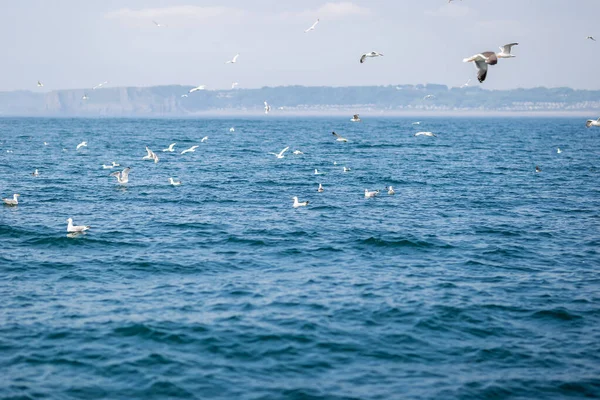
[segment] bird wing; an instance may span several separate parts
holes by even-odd
[[[289,150],[289,145],[288,147],[284,148],[279,154],[278,156],[283,156],[284,153]]]
[[[478,70],[478,74],[477,76],[480,83],[484,82],[486,78],[488,70],[488,64],[483,60],[479,60],[479,59],[475,61],[475,64]]]
[[[233,58],[232,62],[233,60],[234,64],[236,62],[238,57],[239,57],[239,54],[236,54]]]
[[[365,60],[367,56],[367,54],[363,54],[360,59],[360,63],[364,63]]]
[[[587,120],[586,122],[586,126],[587,128],[591,127],[591,125],[593,121],[591,120]]]
[[[130,167],[128,167],[124,169],[121,174],[122,179],[124,180],[128,178],[128,175],[130,171]]]
[[[500,47],[501,51],[506,54],[510,54],[511,52],[512,47],[518,45],[518,43],[511,43],[509,44],[505,44],[505,45]]]

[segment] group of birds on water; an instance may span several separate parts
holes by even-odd
[[[489,66],[497,65],[500,59],[508,59],[517,57],[512,52],[513,47],[520,43],[515,42],[500,46],[500,52],[484,51],[462,60],[466,63],[473,62],[477,70],[477,79],[481,84],[485,81],[488,74]],[[118,184],[124,185],[129,182],[130,167],[126,167],[121,171],[114,172],[109,175],[116,178]],[[72,218],[67,218],[67,231],[70,235],[83,233],[92,227],[85,225],[77,226],[73,224]],[[374,51],[361,54],[359,61],[362,65],[369,58],[384,57],[383,53]],[[146,145],[146,154],[141,160],[152,160],[155,164],[159,162],[159,157]],[[13,207],[18,205],[20,194],[14,194],[12,198],[2,198],[5,205]],[[311,201],[300,202],[294,195],[292,208],[307,207]],[[200,85],[190,89],[187,93],[180,97],[187,97],[191,94],[206,89],[206,85]],[[380,194],[380,190],[371,191],[365,188],[364,198],[374,198]],[[586,120],[586,127],[600,127],[600,117],[596,120]],[[289,149],[289,145],[278,153],[269,153],[282,160]],[[437,137],[433,132],[416,132],[413,136]],[[315,30],[320,21],[318,18],[304,33],[308,33]],[[331,132],[338,142],[348,142],[348,140],[335,132]],[[195,145],[182,151],[181,155],[193,152],[200,146]],[[102,164],[103,169],[111,169],[121,165],[113,161],[110,165]],[[168,177],[169,183],[173,186],[180,186],[182,181],[177,181],[172,177]],[[231,60],[227,60],[224,64],[236,64],[240,54],[238,53]],[[271,107],[265,99],[264,104],[264,114],[269,114]],[[163,152],[174,152],[175,143],[171,143]],[[389,195],[394,195],[395,191],[392,186],[384,187]],[[98,89],[108,84],[108,80],[94,86],[92,90]],[[350,122],[361,122],[359,114],[354,114]],[[76,150],[87,147],[87,142],[83,141],[77,145]],[[156,27],[162,28],[168,26],[152,20]],[[317,191],[321,194],[325,190],[320,182]],[[31,175],[37,178],[40,174],[37,168]],[[435,95],[425,95],[424,100],[433,99]],[[540,167],[536,165],[534,172],[538,173],[542,171]],[[588,36],[585,40],[597,41],[593,36]],[[232,82],[231,90],[238,86],[238,82]],[[85,92],[81,100],[88,100],[89,96]],[[292,154],[299,155],[304,154],[299,150],[295,150]],[[44,87],[43,83],[38,80],[37,87]],[[200,142],[206,142],[209,137],[205,136]],[[349,173],[350,169],[344,166],[343,171]],[[469,85],[469,79],[461,88]],[[320,175],[319,171],[315,168],[315,175]],[[557,147],[557,153],[562,153],[561,149]],[[420,125],[420,122],[416,122],[412,125]],[[230,132],[236,131],[232,126]],[[447,0],[451,3],[456,0]]]

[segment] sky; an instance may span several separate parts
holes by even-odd
[[[600,0],[455,0],[449,4],[444,0],[171,0],[114,0],[92,1],[70,0],[0,0],[0,46],[2,53],[0,91],[24,90],[43,91],[62,89],[88,88],[107,80],[111,86],[206,85],[208,89],[228,89],[234,81],[242,88],[295,85],[316,86],[353,86],[437,83],[457,87],[472,78],[471,86],[477,85],[475,66],[461,62],[463,58],[485,51],[499,51],[497,47],[505,43],[520,42],[513,50],[516,58],[502,61],[491,69],[482,88],[493,89],[569,86],[578,89],[599,89],[600,45]],[[360,54],[374,50],[383,53],[384,57],[369,59],[363,64],[359,63]],[[318,17],[321,21],[313,32],[303,33]],[[237,64],[224,64],[238,52]],[[598,43],[585,38],[591,35],[597,37]],[[44,83],[43,89],[35,87],[38,80]],[[152,20],[168,26],[158,28]]]

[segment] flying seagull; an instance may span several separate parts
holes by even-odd
[[[285,148],[278,153],[274,153],[270,152],[269,154],[275,155],[276,157],[276,158],[280,159],[284,158],[284,153],[289,150],[289,146]]]
[[[510,43],[500,47],[501,51],[501,52],[496,54],[497,58],[512,58],[516,57],[515,55],[511,54],[512,47],[518,45],[518,43]]]
[[[185,154],[191,152],[195,152],[195,151],[199,146],[197,145],[195,145],[191,147],[182,151],[181,154]]]
[[[201,139],[201,143],[205,142],[207,141],[209,137],[207,136],[205,136]]]
[[[175,147],[176,143],[171,143],[168,147],[168,148],[161,150],[164,152],[173,152],[174,150],[174,145]]]
[[[158,163],[159,159],[157,155],[147,146],[146,147],[147,155],[142,158],[144,160],[152,160],[155,162],[153,163]]]
[[[430,94],[425,96],[424,96],[423,100],[426,100],[435,98],[435,96]]]
[[[488,51],[472,56],[473,57],[463,59],[463,62],[474,62],[478,72],[477,76],[480,83],[484,82],[486,78],[488,70],[488,65],[496,65],[498,61],[497,55],[493,52]]]
[[[87,147],[87,143],[88,142],[84,141],[80,143],[79,143],[76,148],[76,150],[78,150],[82,147]]]
[[[231,89],[233,89],[240,84],[237,82],[233,82],[231,86]]]
[[[372,52],[363,54],[360,59],[360,63],[364,63],[366,58],[369,57],[375,57],[384,56],[384,54],[373,51]]]
[[[191,93],[202,90],[205,90],[205,85],[201,85],[196,87],[195,87],[191,89],[190,89],[188,93]]]
[[[298,197],[294,196],[293,199],[294,200],[293,207],[296,208],[306,206],[309,204],[309,201],[301,202],[298,201]]]
[[[111,173],[110,176],[114,176],[116,177],[119,184],[124,184],[128,183],[128,176],[131,168],[127,166],[123,171],[119,171]]]
[[[296,155],[301,155],[305,154],[303,152],[299,150],[297,150],[293,151],[293,154]]]
[[[359,118],[359,114],[354,114],[352,119],[349,121],[354,122],[361,122],[361,119]]]
[[[189,97],[188,94],[185,94],[181,95],[181,98],[185,98]]]
[[[430,132],[418,132],[413,135],[415,136],[423,136],[436,137],[436,135],[434,133]]]
[[[596,39],[592,36],[588,36],[586,39],[594,41],[596,41]]]
[[[18,196],[19,198],[20,194],[14,194],[12,199],[8,198],[4,198],[2,199],[5,205],[12,206],[17,206],[18,204]]]
[[[157,26],[155,27],[167,27],[167,25],[158,23],[158,22],[153,20],[152,22]]]
[[[459,87],[461,88],[468,87],[471,81],[471,79],[468,79],[468,81]]]
[[[237,62],[237,58],[239,57],[239,54],[237,54],[232,58],[234,59],[225,62],[226,64],[235,63]]]
[[[310,27],[303,32],[306,33],[307,33],[311,31],[315,30],[316,25],[318,24],[320,20],[318,18],[315,23]]]
[[[335,132],[332,132],[332,134],[336,137],[336,141],[345,142],[349,141],[345,138],[339,135]]]
[[[37,84],[38,87],[42,87],[45,85],[40,81],[38,79]]]
[[[107,84],[108,84],[108,81],[105,81],[97,85],[92,88],[93,90],[98,89]]]
[[[67,221],[68,225],[67,228],[67,232],[70,233],[80,233],[90,229],[92,227],[88,226],[75,226],[74,227],[72,218],[68,218]]]
[[[270,112],[271,108],[271,106],[266,102],[268,101],[264,101],[264,106],[265,114],[268,114]]]
[[[597,119],[599,120],[587,120],[586,123],[586,127],[589,128],[593,126],[596,127],[600,127],[600,118]]]

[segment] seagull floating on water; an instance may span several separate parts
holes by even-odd
[[[233,127],[232,126],[229,130],[229,132],[235,132],[235,128]]]
[[[599,120],[587,120],[586,123],[586,127],[589,128],[593,126],[596,127],[600,127],[600,118],[597,119]]]
[[[315,169],[314,171],[314,175],[323,175],[323,173],[318,171],[318,169]]]
[[[269,152],[271,153],[268,153],[276,156],[276,158],[280,159],[284,158],[284,154],[289,148],[289,146],[285,148],[278,153]]]
[[[92,227],[90,226],[75,226],[74,227],[72,218],[68,218],[67,221],[68,225],[67,226],[67,232],[70,233],[80,233],[88,230]]]
[[[364,63],[367,57],[371,58],[374,57],[384,56],[384,54],[373,51],[372,52],[363,54],[360,59],[360,63]]]
[[[191,93],[202,90],[205,90],[206,85],[201,85],[196,87],[195,87],[191,89],[190,89],[188,93]]]
[[[169,183],[173,186],[177,186],[181,185],[181,181],[176,181],[171,177],[169,177]]]
[[[359,114],[354,114],[352,119],[349,121],[354,122],[361,122],[361,119],[359,118]]]
[[[365,189],[365,198],[373,198],[375,197],[379,194],[379,190],[374,191],[370,191],[367,189]]]
[[[271,106],[266,102],[268,101],[264,101],[264,106],[265,114],[268,114],[270,112],[271,108]]]
[[[488,51],[472,56],[473,57],[463,59],[463,62],[474,62],[477,69],[478,73],[477,77],[480,83],[484,82],[487,76],[488,69],[488,65],[495,65],[499,62],[496,53]]]
[[[418,132],[413,135],[415,136],[422,136],[437,137],[434,133],[430,132]]]
[[[191,147],[182,151],[181,154],[185,154],[191,152],[195,152],[195,151],[199,146],[197,145],[195,145]]]
[[[559,148],[557,148],[557,152],[558,154],[562,153],[562,150]]]
[[[237,62],[237,58],[239,57],[239,54],[237,54],[232,58],[234,59],[225,62],[226,64],[235,63]]]
[[[388,195],[394,195],[395,193],[395,191],[394,191],[392,186],[388,186],[390,187],[386,188],[388,191]]]
[[[176,145],[176,141],[175,143],[171,143],[168,147],[168,148],[161,150],[164,152],[173,152],[174,150],[174,146]]]
[[[311,31],[315,30],[316,25],[320,22],[320,19],[317,19],[315,23],[314,21],[314,24],[310,27],[305,30],[304,29],[304,33],[307,33]]]
[[[332,134],[336,137],[336,141],[344,142],[348,142],[349,141],[345,138],[341,136],[335,132],[332,132]]]
[[[306,206],[309,204],[309,201],[301,202],[298,201],[298,197],[294,196],[296,197],[293,197],[294,203],[293,202],[293,207],[296,208]]]
[[[303,152],[299,150],[297,150],[293,151],[293,154],[296,155],[301,155],[305,154]]]
[[[104,164],[102,165],[103,169],[111,169],[115,167],[112,165],[108,165]]]
[[[88,142],[84,141],[82,142],[76,146],[76,150],[78,150],[82,147],[87,147],[87,143]]]
[[[31,175],[35,177],[38,177],[40,175],[38,169],[35,169],[35,170]]]
[[[122,171],[119,171],[111,173],[110,176],[115,176],[119,184],[124,184],[128,183],[128,176],[131,169],[129,166]]]
[[[540,167],[536,165],[535,170],[536,173],[538,173],[542,171]]]
[[[343,172],[349,172],[352,170],[349,168],[344,166],[343,168]]]
[[[323,192],[324,190],[321,183],[319,183],[319,186],[317,191],[319,192]]]
[[[2,199],[5,205],[12,206],[17,206],[18,204],[18,196],[19,198],[20,194],[14,194],[12,199],[8,198],[4,198]]]
[[[516,57],[515,55],[511,54],[512,47],[518,45],[518,43],[512,43],[508,44],[503,45],[505,46],[500,46],[501,52],[496,54],[497,58],[512,58]]]

